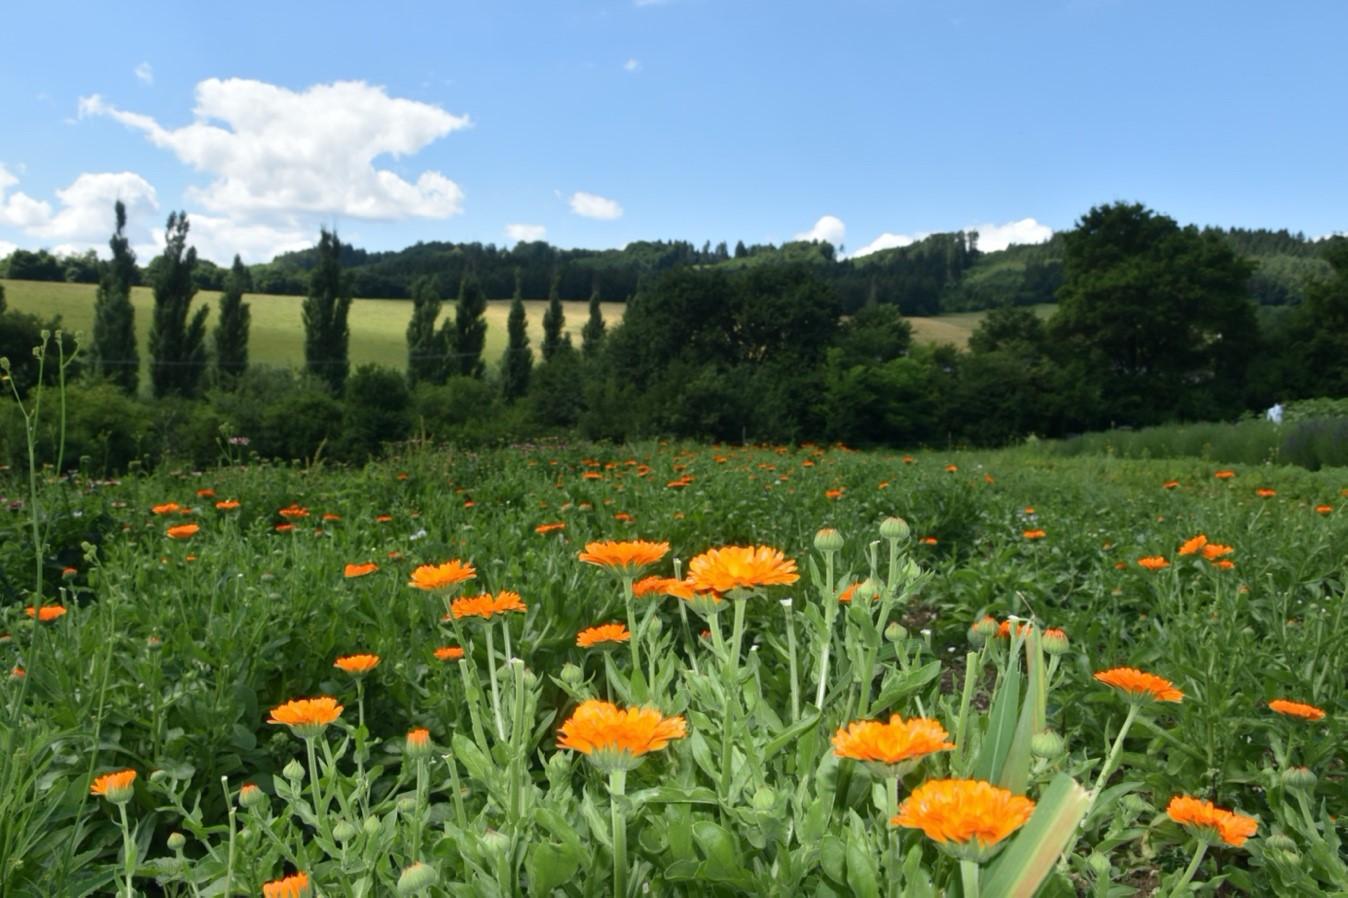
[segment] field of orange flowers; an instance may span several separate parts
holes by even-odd
[[[224,896],[585,895],[1055,896],[1348,894],[1338,815],[1348,804],[1343,772],[1348,473],[1081,458],[1046,461],[1024,453],[898,455],[833,448],[735,448],[648,444],[636,447],[528,446],[494,452],[416,451],[360,471],[241,463],[216,470],[97,479],[6,476],[0,656],[7,670],[0,749],[0,895]]]

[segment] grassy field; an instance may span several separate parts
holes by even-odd
[[[1030,895],[1335,895],[1347,889],[1344,740],[1348,733],[1348,481],[1344,471],[1006,452],[899,455],[816,448],[648,445],[540,445],[471,453],[420,447],[358,469],[251,463],[197,473],[171,464],[117,481],[38,477],[35,508],[24,476],[1,471],[0,540],[0,662],[10,671],[0,702],[0,894],[260,895],[264,883],[303,875],[278,895],[565,896],[854,895],[893,898]],[[1006,790],[940,803],[949,779],[976,779]],[[632,595],[638,573],[670,578]],[[649,709],[617,718],[605,702]],[[742,545],[772,547],[729,564]],[[640,538],[656,545],[586,545]]]

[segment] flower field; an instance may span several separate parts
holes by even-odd
[[[478,453],[420,449],[360,470],[242,462],[212,471],[130,474],[119,482],[6,473],[0,656],[6,670],[0,743],[0,895],[222,896],[565,895],[1071,896],[1348,894],[1342,832],[1348,564],[1348,473],[1294,469],[1003,453],[861,453],[840,447],[740,448],[655,444],[627,447],[541,445]]]

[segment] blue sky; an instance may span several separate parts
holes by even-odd
[[[343,239],[378,250],[434,239],[504,243],[534,235],[564,246],[613,247],[638,239],[781,241],[808,234],[843,243],[849,252],[905,242],[922,233],[978,226],[987,245],[1041,239],[1101,201],[1139,200],[1185,223],[1285,227],[1315,236],[1348,229],[1348,68],[1341,59],[1348,5],[1338,0],[1287,3],[1125,0],[832,0],[828,2],[701,0],[567,0],[360,4],[237,0],[192,17],[193,4],[17,4],[6,11],[6,46],[0,56],[0,247],[105,248],[116,196],[131,205],[133,242],[148,259],[170,209],[187,209],[202,255],[224,262],[237,250],[251,262],[314,240],[320,223],[338,227]]]

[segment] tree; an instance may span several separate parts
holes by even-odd
[[[1011,306],[1003,306],[991,310],[979,323],[969,337],[968,346],[972,353],[987,353],[997,351],[1011,351],[1023,354],[1038,354],[1043,350],[1046,336],[1043,320],[1030,308]]]
[[[0,315],[4,314],[7,310],[7,302],[5,296],[4,284],[0,284]]]
[[[206,365],[205,335],[208,307],[202,306],[188,319],[192,298],[197,293],[191,277],[197,260],[195,248],[187,246],[189,223],[185,213],[173,212],[169,216],[166,226],[164,251],[159,258],[153,285],[154,307],[149,337],[150,369],[153,392],[156,398],[172,395],[191,397],[197,395]]]
[[[486,371],[482,356],[487,326],[485,319],[486,299],[476,275],[468,274],[461,280],[459,295],[456,304],[452,345],[455,364],[451,365],[461,375],[481,379]]]
[[[445,364],[446,348],[442,339],[436,331],[436,323],[442,304],[436,278],[424,275],[412,284],[413,309],[406,333],[408,356],[407,379],[412,387],[421,382],[442,383],[446,377]]]
[[[247,267],[243,265],[240,256],[236,254],[220,300],[218,322],[214,335],[216,367],[220,380],[225,383],[232,383],[246,371],[248,363],[248,344],[250,325],[250,307],[242,302],[243,294],[251,289],[251,276]]]
[[[560,279],[558,275],[554,274],[549,291],[549,303],[543,318],[543,340],[541,346],[542,357],[545,362],[551,360],[562,344],[562,337],[565,321],[564,313],[560,298],[559,289]]]
[[[1177,417],[1208,418],[1233,414],[1242,407],[1245,371],[1257,340],[1257,327],[1247,285],[1253,269],[1220,238],[1177,223],[1138,204],[1118,203],[1091,209],[1065,238],[1064,278],[1050,332],[1063,359],[1084,362],[1100,385],[1100,393],[1114,423],[1137,425],[1151,424]]]
[[[592,358],[597,354],[605,336],[605,324],[602,314],[598,290],[596,288],[590,297],[588,311],[588,319],[582,330],[582,343],[581,348],[583,357]]]
[[[305,350],[306,368],[324,382],[334,394],[341,392],[349,371],[349,339],[348,316],[351,300],[349,281],[343,272],[340,260],[341,246],[336,234],[321,228],[316,263],[310,274],[309,291],[302,307],[302,317],[305,330]]]
[[[1324,255],[1331,265],[1331,277],[1314,281],[1306,287],[1306,300],[1294,311],[1290,327],[1291,337],[1288,347],[1298,394],[1305,396],[1348,396],[1348,238],[1339,236],[1330,239],[1326,244]]]
[[[124,204],[119,200],[114,204],[116,227],[109,244],[113,256],[104,271],[95,298],[91,356],[95,372],[115,384],[128,394],[135,394],[138,385],[139,356],[134,327],[134,312],[130,292],[136,274],[135,257],[125,233],[126,213]]]
[[[533,364],[533,359],[527,331],[527,320],[522,298],[522,284],[517,272],[516,285],[507,323],[508,342],[502,362],[502,391],[507,401],[513,401],[527,394]]]
[[[912,343],[912,325],[902,317],[899,307],[889,304],[867,303],[839,327],[835,340],[836,345],[842,350],[843,358],[849,366],[868,362],[883,363],[907,354]]]

